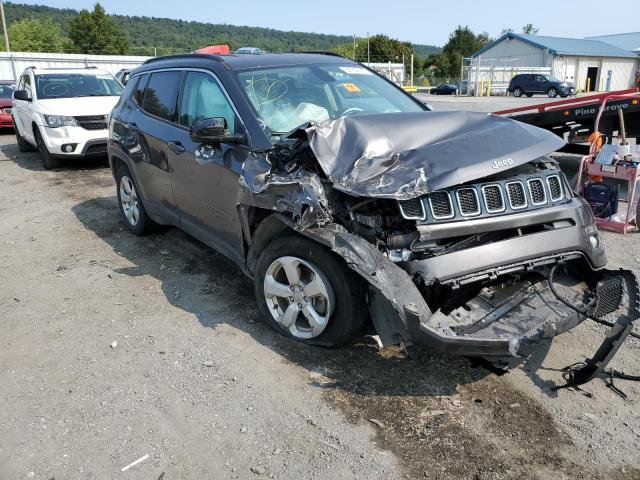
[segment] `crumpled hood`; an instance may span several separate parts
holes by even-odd
[[[557,150],[564,145],[564,141],[551,132],[506,118],[489,114],[470,112],[421,112],[417,113],[391,113],[350,116],[308,127],[306,131],[311,148],[324,172],[337,189],[356,196],[389,198],[403,200],[418,197],[433,191],[481,178],[530,161]]]

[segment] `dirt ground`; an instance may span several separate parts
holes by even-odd
[[[585,392],[552,389],[563,382],[560,368],[591,355],[604,336],[604,328],[590,322],[540,347],[534,357],[501,377],[465,358],[435,356],[415,346],[404,352],[379,352],[370,338],[364,337],[348,348],[337,350],[304,347],[273,332],[260,321],[250,282],[231,262],[174,228],[142,239],[130,235],[118,216],[114,183],[105,162],[73,163],[55,171],[44,171],[36,153],[19,154],[12,134],[0,135],[0,480],[25,479],[298,479],[623,479],[640,478],[640,383],[617,382],[630,398],[624,401],[598,379],[585,387]],[[604,234],[611,265],[640,269],[640,237],[635,233],[624,236]],[[629,338],[612,365],[629,373],[640,373],[640,342]],[[142,457],[142,461],[122,472],[123,468]]]

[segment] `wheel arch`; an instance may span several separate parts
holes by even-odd
[[[281,216],[268,210],[253,207],[247,210],[246,216],[248,220],[245,224],[245,240],[247,244],[246,266],[247,272],[250,276],[254,275],[255,270],[258,259],[266,247],[274,240],[286,232],[296,232],[285,221]]]

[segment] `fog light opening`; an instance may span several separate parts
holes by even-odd
[[[596,233],[591,235],[589,235],[589,239],[592,249],[596,250],[599,246],[599,239]]]
[[[66,153],[70,153],[74,151],[77,145],[78,144],[66,144],[62,145],[62,151]]]

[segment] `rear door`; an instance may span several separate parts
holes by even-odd
[[[243,257],[241,226],[238,221],[237,198],[239,187],[239,177],[243,163],[249,152],[248,146],[232,144],[207,145],[193,141],[189,134],[189,129],[196,121],[213,117],[224,117],[231,133],[239,133],[244,128],[228,95],[215,75],[208,71],[193,70],[187,72],[180,99],[179,128],[175,128],[169,141],[171,150],[169,161],[172,166],[172,183],[176,201],[180,214],[180,222],[183,229],[240,263]]]
[[[178,95],[184,72],[175,70],[153,72],[140,79],[134,98],[140,103],[140,108],[133,111],[127,120],[128,126],[137,138],[138,152],[138,159],[136,167],[144,196],[151,210],[155,210],[161,215],[165,216],[175,211],[175,203],[170,178],[172,167],[167,139],[171,137],[176,127]]]

